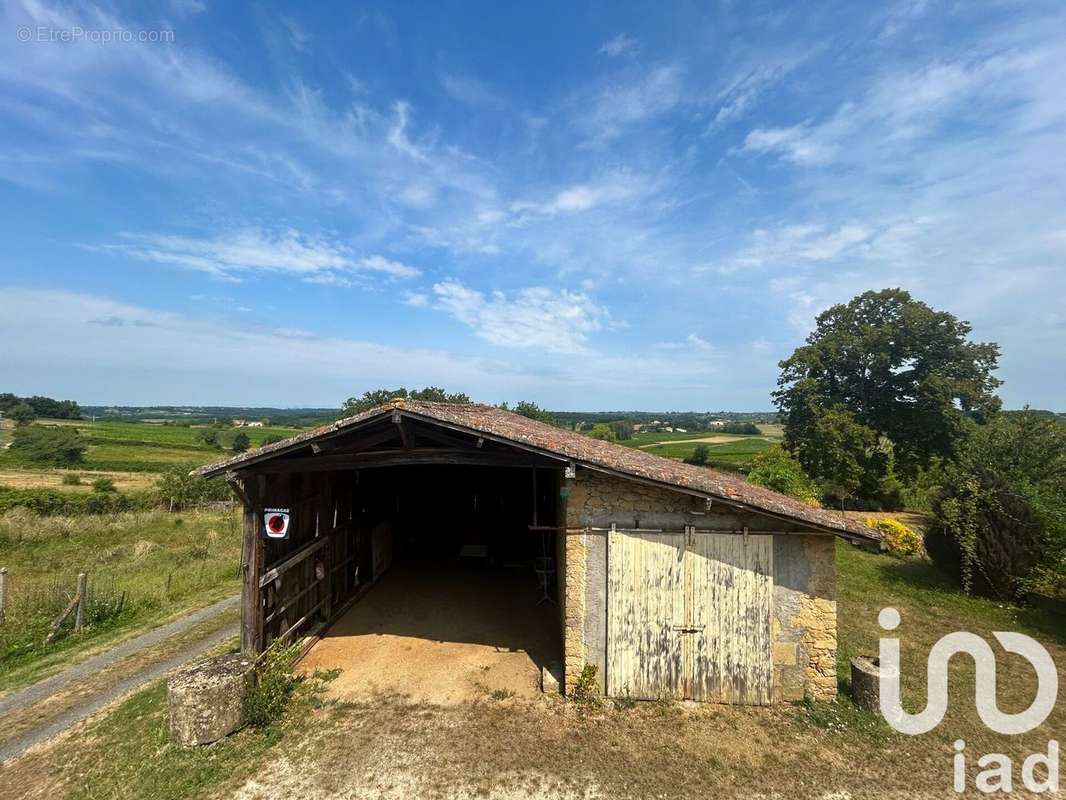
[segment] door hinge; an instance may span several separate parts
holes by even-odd
[[[699,633],[704,632],[705,626],[673,626],[673,631],[683,634],[690,634]]]

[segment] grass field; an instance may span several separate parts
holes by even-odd
[[[632,439],[621,442],[621,444],[665,457],[681,460],[689,458],[697,446],[704,445],[710,449],[710,466],[729,469],[745,467],[754,456],[779,441],[780,425],[766,425],[759,428],[766,433],[762,436],[745,436],[734,434],[707,432],[690,432],[684,433],[672,432],[638,433]]]
[[[133,491],[151,488],[157,480],[156,476],[147,472],[92,471],[74,469],[0,469],[0,485],[21,489],[50,489],[80,492],[88,492],[92,490],[92,481],[101,478],[111,479],[118,491]],[[63,479],[71,475],[79,476],[81,483],[77,485],[64,484]]]
[[[0,564],[9,571],[9,605],[7,621],[0,628],[0,691],[27,683],[64,664],[76,653],[137,629],[150,626],[181,612],[206,605],[238,589],[237,567],[240,554],[240,532],[237,512],[215,510],[175,514],[159,511],[121,514],[113,516],[41,517],[19,510],[0,516]],[[127,593],[121,614],[102,614],[98,624],[79,634],[65,634],[48,646],[41,644],[49,625],[73,591],[77,573],[86,572],[99,599],[116,600]]]
[[[249,438],[253,447],[261,444],[268,438],[287,438],[297,433],[300,429],[283,427],[243,428],[226,428],[217,431],[222,447],[207,446],[199,437],[208,426],[175,426],[145,423],[111,421],[93,422],[86,420],[40,420],[38,424],[75,427],[88,444],[84,462],[76,471],[100,472],[157,473],[176,467],[192,467],[220,459],[231,453],[227,446],[237,432],[244,432]],[[0,484],[14,485],[3,477],[14,470],[38,470],[38,466],[27,462],[11,449],[0,449]],[[42,474],[53,470],[42,470],[41,488],[78,489],[65,486],[53,487],[54,480]],[[10,429],[2,429],[0,435],[10,436]],[[21,481],[30,480],[24,471]]]
[[[952,659],[950,671],[951,708],[939,729],[915,738],[896,733],[877,717],[856,708],[845,696],[833,703],[804,703],[763,708],[648,703],[582,712],[551,697],[528,701],[489,698],[458,707],[414,705],[392,696],[365,703],[291,709],[284,721],[264,729],[249,729],[209,747],[181,749],[167,743],[165,691],[161,683],[138,693],[76,734],[0,768],[0,797],[108,798],[287,797],[302,796],[414,797],[765,797],[814,798],[952,797],[952,741],[965,739],[971,789],[979,755],[998,751],[1014,759],[1016,780],[1022,757],[1042,749],[1066,724],[1066,705],[1060,703],[1040,729],[1009,738],[990,733],[974,713],[972,660]],[[993,630],[1020,631],[1038,638],[1062,670],[1066,662],[1065,631],[1060,621],[1042,612],[963,595],[929,563],[867,553],[842,543],[838,545],[839,677],[846,692],[851,654],[877,652],[879,609],[891,605],[901,612],[904,705],[912,709],[925,706],[925,658],[934,641],[948,632],[963,629],[989,639]],[[998,684],[999,707],[1017,712],[1031,701],[1035,678],[1016,656],[1001,656],[1011,678]]]

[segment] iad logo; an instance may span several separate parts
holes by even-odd
[[[879,650],[880,674],[880,709],[886,721],[896,730],[909,735],[918,735],[933,730],[943,719],[948,705],[948,668],[951,657],[962,652],[972,657],[975,665],[975,704],[979,717],[988,728],[1003,735],[1015,735],[1029,732],[1043,723],[1054,709],[1058,690],[1058,675],[1052,658],[1040,643],[1023,634],[1011,632],[992,632],[1004,651],[1021,655],[1033,666],[1038,680],[1036,696],[1027,709],[1013,714],[1000,711],[996,698],[996,655],[983,638],[969,632],[954,632],[943,637],[932,647],[927,660],[927,700],[925,710],[912,714],[903,710],[900,699],[900,648],[898,639],[881,637]],[[1058,791],[1058,742],[1052,739],[1049,743],[1047,755],[1037,753],[1025,758],[1022,770],[1023,783],[1030,792]],[[1011,791],[1013,770],[1010,758],[1003,754],[995,753],[983,756],[977,761],[979,767],[988,767],[978,775],[974,785],[982,792]],[[954,788],[960,792],[965,789],[965,741],[959,740],[955,742],[954,771]],[[900,625],[900,614],[895,608],[884,608],[878,618],[881,629],[893,631]],[[1034,772],[1039,765],[1046,769],[1046,780],[1038,780]]]

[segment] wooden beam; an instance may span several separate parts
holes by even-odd
[[[395,427],[388,425],[381,429],[368,432],[363,436],[351,436],[346,438],[340,437],[319,442],[312,443],[311,447],[314,453],[358,452],[397,438],[397,432]]]
[[[444,448],[423,448],[412,450],[369,451],[362,453],[315,456],[302,458],[279,459],[259,467],[264,474],[276,474],[332,470],[414,465],[439,465],[517,467],[528,468],[538,466],[558,469],[559,463],[523,453],[491,452]]]
[[[408,451],[413,449],[414,445],[414,436],[404,421],[402,414],[398,411],[394,411],[392,417],[392,422],[397,426],[402,442],[403,449]]]
[[[450,432],[438,429],[433,426],[423,425],[419,425],[412,428],[413,432],[421,439],[426,439],[436,443],[454,447],[469,447],[476,444],[473,437],[465,437],[454,435]]]
[[[329,536],[323,536],[315,539],[305,546],[268,569],[261,577],[259,581],[260,588],[264,587],[279,577],[292,567],[301,562],[324,546],[329,540]]]

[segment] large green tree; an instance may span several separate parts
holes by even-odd
[[[891,479],[891,463],[908,479],[935,457],[952,458],[971,421],[986,421],[1000,406],[994,390],[1001,383],[993,375],[999,355],[998,344],[970,342],[971,324],[914,299],[900,288],[866,292],[845,304],[835,305],[819,315],[807,342],[779,365],[782,369],[774,399],[785,424],[785,443],[812,477],[828,485],[839,485],[842,495],[855,491],[867,493]]]

